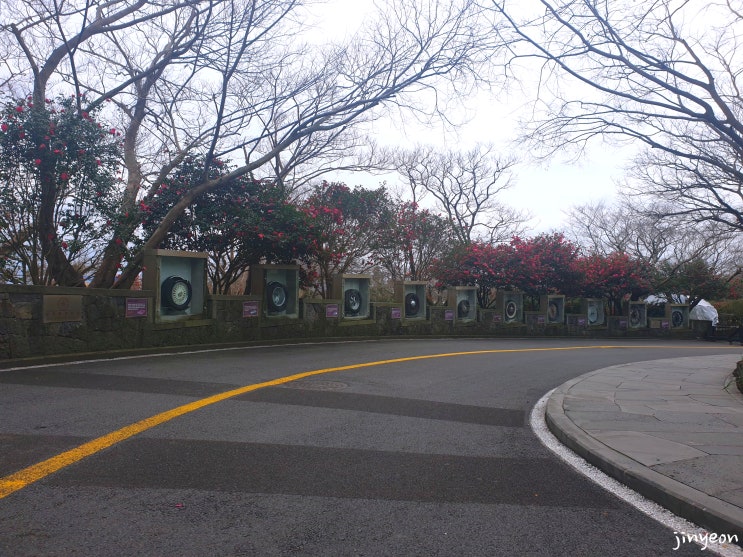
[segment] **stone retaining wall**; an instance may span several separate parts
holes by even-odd
[[[140,290],[132,291],[1,285],[0,290],[0,360],[69,354],[179,346],[209,345],[296,339],[401,336],[482,336],[493,337],[572,336],[590,338],[616,337],[639,338],[660,337],[697,338],[703,335],[708,322],[692,322],[692,328],[683,330],[653,329],[626,329],[626,318],[610,318],[606,327],[587,327],[585,316],[567,315],[566,324],[548,324],[536,314],[530,315],[526,323],[501,323],[494,310],[479,310],[477,320],[467,321],[456,320],[453,310],[440,306],[430,306],[427,318],[407,319],[399,317],[401,304],[372,302],[372,316],[368,319],[344,319],[338,315],[342,300],[301,300],[299,319],[264,316],[260,310],[261,300],[253,296],[207,296],[205,315],[176,321],[155,322],[153,308],[154,292]],[[132,310],[137,302],[146,302],[147,314],[139,317]]]

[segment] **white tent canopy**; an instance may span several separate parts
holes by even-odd
[[[695,307],[690,310],[688,318],[696,320],[716,321],[718,318],[718,312],[714,306],[705,300],[703,298]]]
[[[702,299],[695,307],[690,310],[689,315],[689,319],[695,320],[712,321],[717,321],[719,317],[716,308],[706,300]],[[666,303],[668,299],[663,295],[649,295],[645,301],[650,304],[659,304]],[[677,299],[679,303],[686,303],[687,297],[684,295],[674,295],[673,298]],[[672,303],[677,303],[675,299]]]

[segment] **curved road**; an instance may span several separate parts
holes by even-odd
[[[83,556],[476,555],[592,556],[705,555],[690,543],[674,551],[674,534],[572,471],[541,445],[527,424],[530,409],[547,391],[585,372],[625,362],[724,353],[741,348],[701,342],[637,342],[554,340],[398,340],[263,347],[79,363],[0,371],[0,556]]]

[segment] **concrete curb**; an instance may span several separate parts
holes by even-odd
[[[548,400],[545,415],[545,420],[549,429],[561,442],[597,468],[646,497],[684,518],[717,533],[743,534],[743,510],[731,504],[711,496],[652,470],[599,441],[575,424],[565,413],[563,405],[565,395],[571,387],[589,376],[598,373],[594,371],[567,382],[556,389]]]

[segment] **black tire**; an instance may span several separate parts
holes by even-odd
[[[285,311],[288,303],[288,293],[286,288],[283,284],[273,281],[266,284],[266,298],[269,312],[280,312]]]
[[[589,324],[596,324],[599,319],[599,314],[598,307],[594,304],[590,304],[587,309],[587,318]]]
[[[549,303],[548,308],[548,318],[550,322],[556,322],[559,320],[559,316],[560,312],[559,307],[557,303],[553,301]]]
[[[505,316],[507,320],[514,320],[516,317],[518,312],[518,308],[517,304],[513,300],[509,300],[505,306]]]
[[[178,276],[169,276],[161,283],[161,298],[163,305],[170,309],[177,311],[182,311],[189,308],[193,293],[191,283],[187,280]],[[178,291],[181,293],[177,300],[174,297],[174,291]],[[182,290],[185,286],[186,291]]]
[[[356,316],[360,314],[362,306],[362,297],[360,291],[356,289],[347,289],[344,294],[344,304],[345,314],[351,316]]]
[[[414,293],[410,293],[405,296],[405,317],[412,317],[417,316],[420,309],[420,301],[418,296]]]
[[[641,313],[641,309],[633,308],[630,312],[630,322],[631,326],[640,326],[642,317]]]
[[[458,303],[457,308],[458,318],[465,318],[469,316],[470,310],[470,304],[469,300],[463,299]]]
[[[671,317],[672,326],[675,328],[681,327],[684,322],[684,316],[682,310],[672,310]]]

